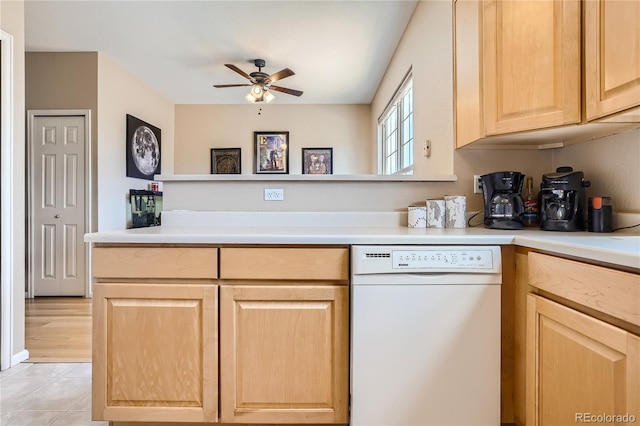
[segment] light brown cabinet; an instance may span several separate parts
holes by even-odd
[[[526,297],[526,425],[554,425],[595,422],[590,416],[604,415],[612,417],[604,423],[623,423],[624,416],[640,418],[640,338],[637,333],[640,328],[640,275],[529,251],[526,269],[531,292]],[[516,400],[522,397],[519,389]]]
[[[512,299],[507,299],[503,298],[503,311],[508,309],[504,305],[508,306],[512,305],[514,316],[513,338],[514,352],[514,358],[513,369],[511,373],[513,377],[513,391],[514,421],[516,425],[526,425],[526,401],[525,397],[526,393],[525,389],[526,385],[526,303],[528,291],[528,250],[518,246],[515,250],[515,277],[514,294]]]
[[[218,417],[218,345],[217,312],[218,288],[213,281],[217,276],[217,248],[143,247],[94,247],[93,252],[93,275],[94,279],[93,310],[92,415],[94,420],[133,421],[163,421],[216,422]]]
[[[105,283],[94,286],[94,326],[92,411],[94,420],[102,420],[215,422],[217,418],[218,367],[217,326],[217,285]]]
[[[527,406],[527,425],[563,425],[577,423],[594,423],[585,417],[601,415],[640,418],[640,338],[626,331],[539,296],[527,295],[527,308],[528,345],[527,360],[527,393],[529,400]],[[627,421],[605,420],[598,423],[634,423]]]
[[[586,116],[588,120],[599,119],[640,105],[640,1],[598,0],[584,1],[585,28],[584,26],[585,46]],[[622,116],[620,120],[640,121],[640,111],[636,110]]]
[[[580,122],[580,3],[574,0],[554,1],[507,1],[487,0],[481,1],[457,0],[455,4],[456,122],[456,144],[460,147],[484,137],[576,123]]]
[[[348,332],[349,316],[348,271],[349,257],[347,247],[232,247],[97,245],[92,249],[94,290],[93,395],[92,415],[95,420],[110,420],[120,425],[138,422],[142,425],[158,422],[193,423],[315,423],[348,423]]]
[[[348,423],[348,333],[349,315],[348,308],[348,252],[347,248],[221,248],[220,332],[221,342],[221,422],[229,423]]]
[[[348,286],[234,285],[221,287],[221,357],[220,361],[221,379],[221,422],[228,423],[348,423]]]
[[[482,1],[483,97],[484,122],[486,135],[495,135],[580,122],[580,3],[574,0],[558,1],[495,1]]]
[[[456,144],[458,148],[474,143],[502,145],[544,147],[560,147],[566,142],[575,142],[615,133],[634,126],[628,122],[640,122],[639,117],[630,114],[623,118],[607,118],[618,123],[595,123],[585,127],[586,121],[640,106],[640,26],[638,22],[640,8],[637,1],[624,2],[607,0],[581,2],[573,0],[526,0],[522,1],[476,0],[455,0],[454,86]],[[585,25],[581,25],[583,9],[585,9]],[[586,118],[582,106],[586,101]],[[584,45],[585,61],[581,54]]]

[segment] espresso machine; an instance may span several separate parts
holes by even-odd
[[[524,175],[518,172],[510,171],[504,171],[487,174],[481,176],[482,187],[484,200],[484,223],[485,227],[493,229],[521,229],[525,226],[523,220],[524,206],[521,192],[524,181]]]
[[[584,174],[580,171],[575,171],[570,167],[558,167],[555,173],[542,174],[541,190],[538,197],[538,206],[540,217],[540,226],[541,230],[558,231],[586,231],[586,216],[587,208],[585,188],[590,186],[590,182],[584,180]]]

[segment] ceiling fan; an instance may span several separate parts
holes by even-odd
[[[296,74],[288,68],[283,69],[271,75],[262,72],[262,68],[266,65],[265,59],[256,59],[252,62],[259,70],[248,74],[233,64],[226,64],[224,65],[252,82],[249,84],[234,84],[214,85],[214,87],[219,88],[251,86],[251,91],[247,94],[246,99],[251,102],[260,102],[264,101],[269,102],[275,97],[268,91],[272,90],[295,96],[300,96],[304,93],[301,91],[273,85],[272,83]]]

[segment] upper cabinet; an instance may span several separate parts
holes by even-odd
[[[640,2],[553,0],[498,1],[494,0],[455,0],[455,108],[456,144],[458,148],[469,144],[524,145],[538,147],[559,147],[565,144],[621,131],[622,124],[600,123],[582,127],[589,120],[598,119],[640,106]],[[621,122],[638,121],[633,115],[626,115],[624,119],[604,120]],[[581,57],[583,44],[586,58]],[[586,102],[586,115],[582,108]],[[585,19],[582,25],[583,8]]]
[[[488,1],[483,3],[482,29],[483,51],[483,102],[485,131],[487,135],[494,135],[580,122],[580,4],[574,0],[562,1]]]
[[[584,35],[585,43],[586,119],[590,120],[599,119],[628,109],[640,105],[640,1],[591,0],[583,2],[585,21]],[[640,111],[635,111],[635,121],[640,115]],[[630,114],[624,114],[628,120]]]

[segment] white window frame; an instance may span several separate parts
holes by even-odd
[[[379,173],[385,175],[412,175],[414,166],[414,115],[412,73],[410,69],[401,84],[395,92],[386,108],[378,120],[378,140],[380,157],[379,162]],[[403,115],[405,99],[409,94],[410,110],[409,114],[405,118]],[[411,120],[409,127],[410,135],[405,134],[403,125],[405,120]],[[395,126],[391,131],[388,127],[388,122],[395,115]],[[410,158],[406,158],[404,144],[409,144],[408,150]],[[389,164],[388,159],[395,154],[395,161]],[[390,143],[393,147],[389,148],[388,138],[396,139]]]

